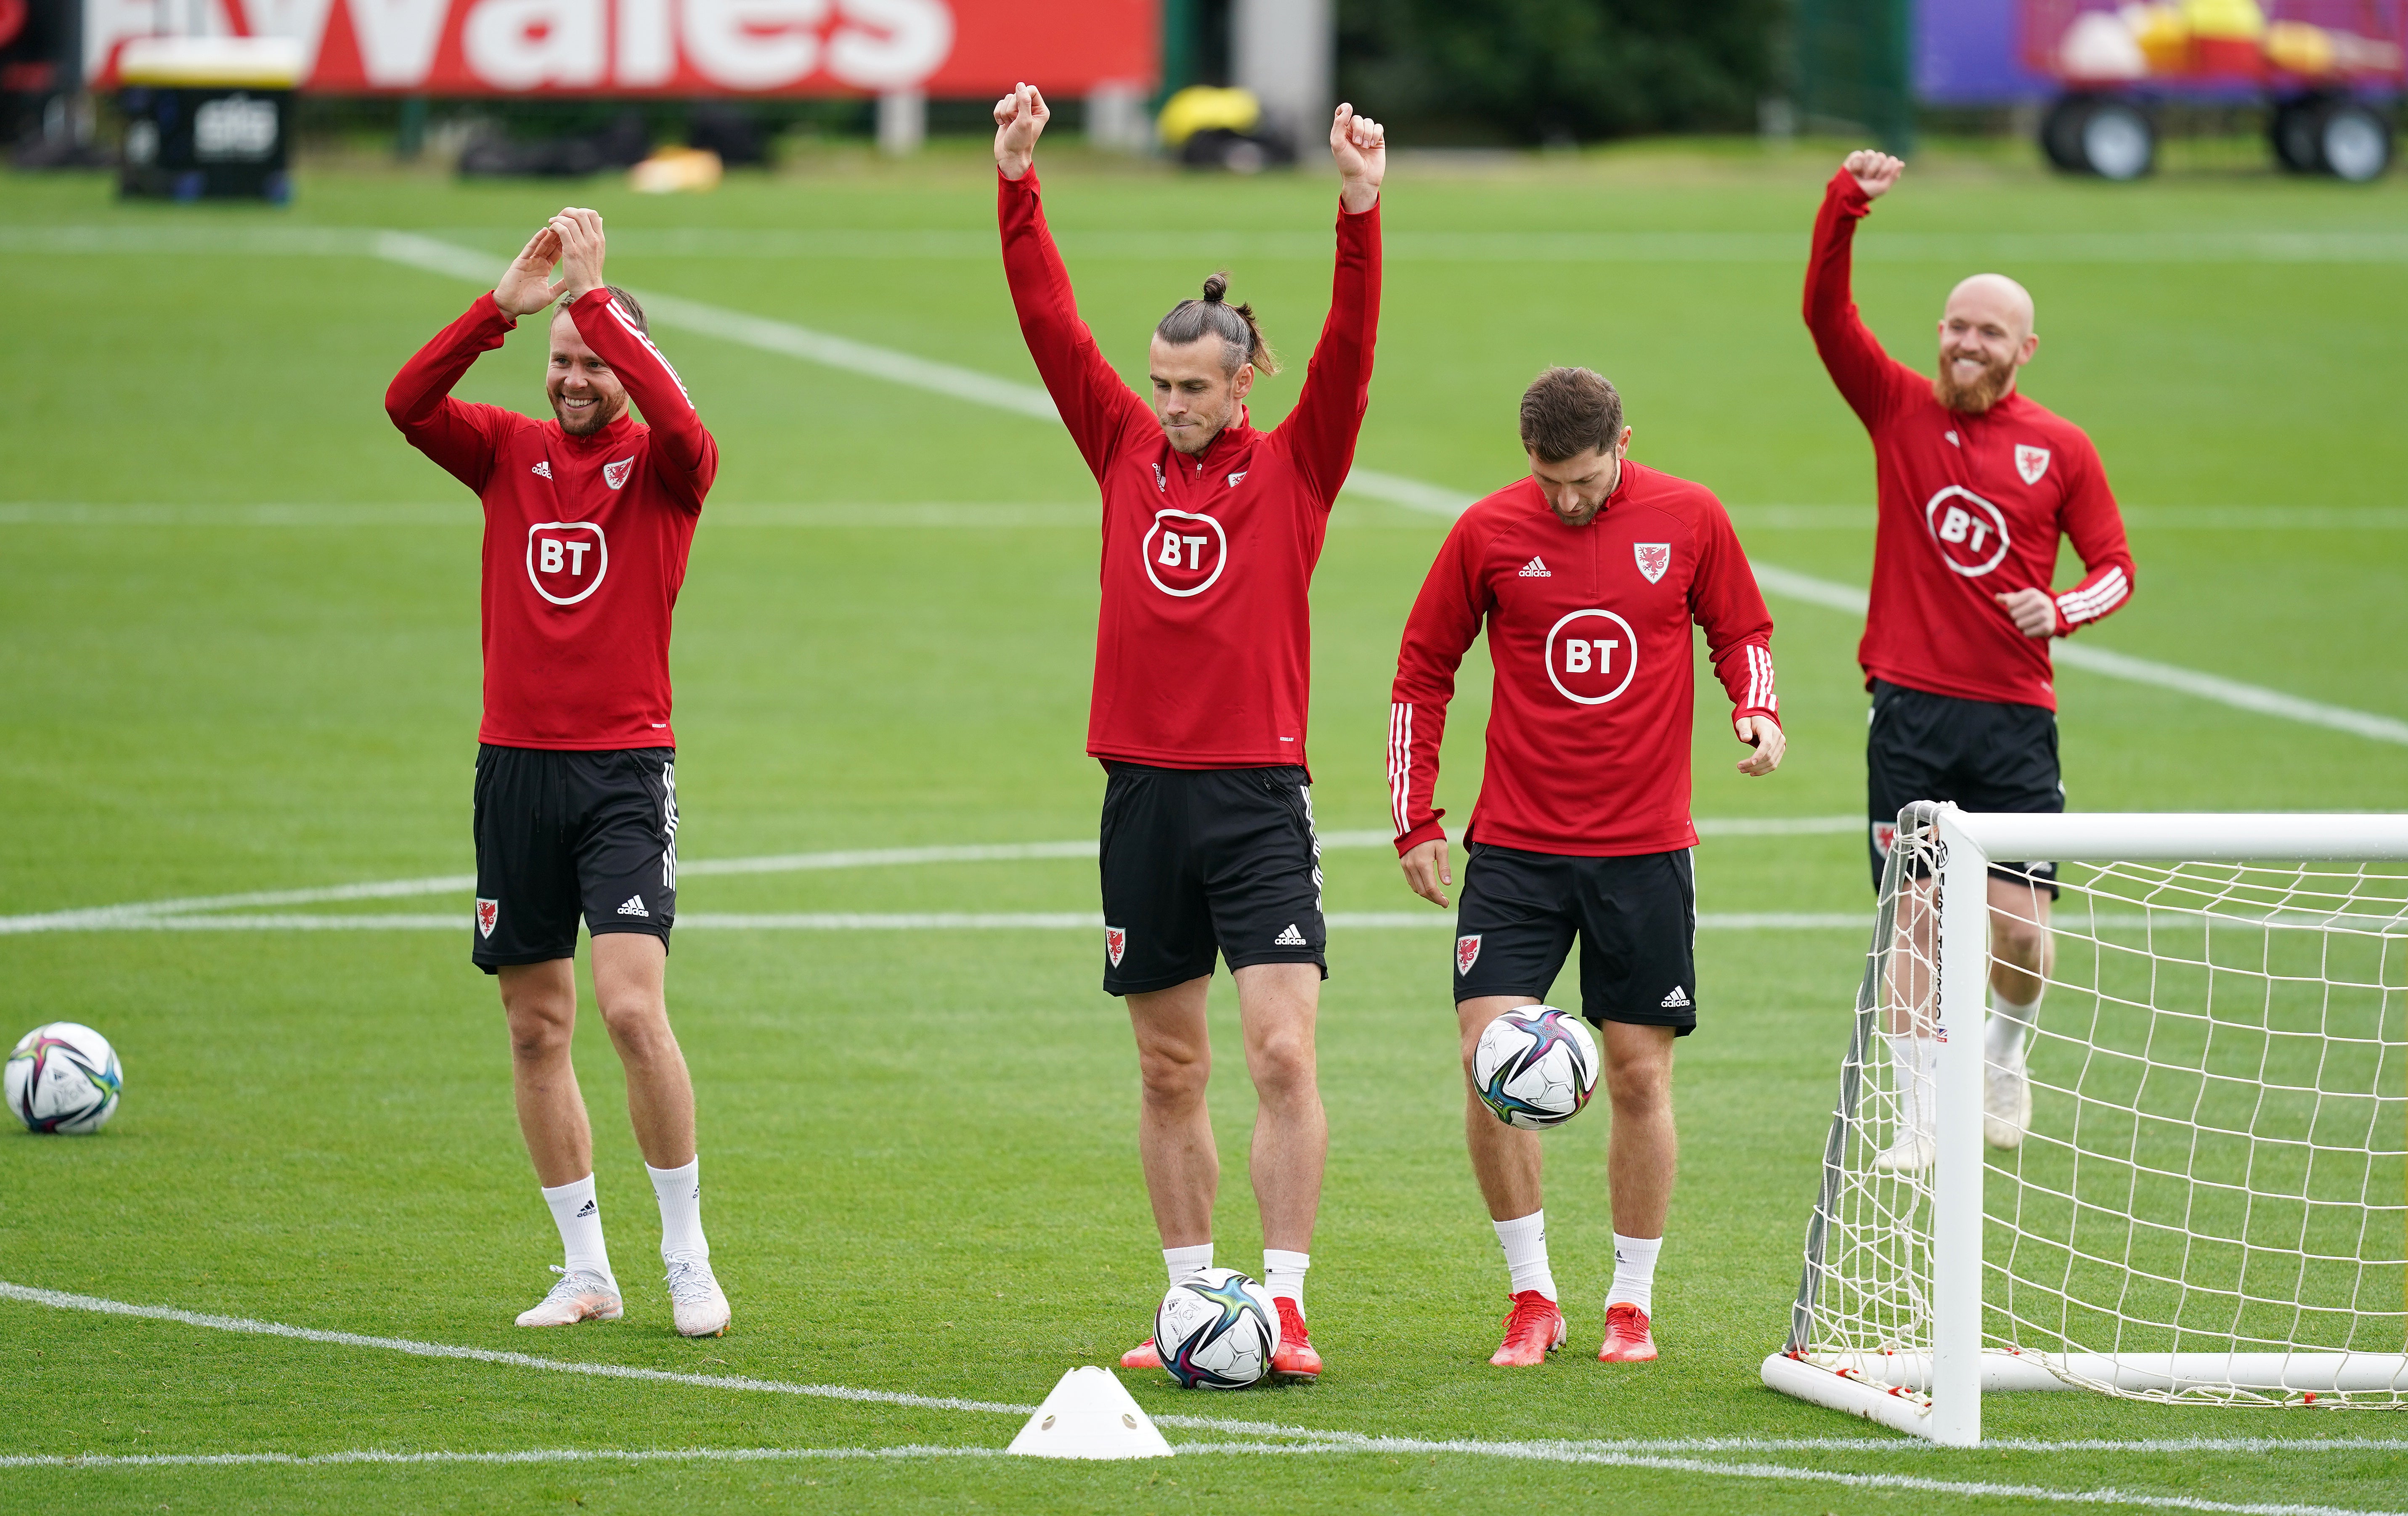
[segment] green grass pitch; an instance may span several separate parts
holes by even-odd
[[[685,931],[670,993],[695,1077],[715,1259],[738,1313],[724,1339],[671,1335],[615,1064],[591,1015],[579,1033],[624,1323],[537,1335],[510,1320],[557,1258],[509,1111],[507,1055],[491,984],[468,966],[464,900],[450,895],[294,908],[462,912],[462,931],[46,931],[0,935],[0,1030],[88,1021],[124,1057],[122,1111],[95,1139],[0,1136],[0,1280],[299,1326],[617,1366],[1032,1405],[1068,1366],[1109,1361],[1142,1334],[1161,1285],[1134,1146],[1136,1089],[1125,1023],[1082,931]],[[976,143],[898,169],[843,160],[706,198],[326,168],[288,209],[127,207],[98,178],[0,178],[0,915],[463,873],[477,707],[477,529],[473,504],[390,429],[380,396],[475,286],[368,252],[375,229],[415,231],[491,253],[494,269],[564,197],[609,219],[613,277],[1032,383],[992,248],[993,192]],[[1702,1031],[1682,1048],[1677,1098],[1686,1151],[1657,1289],[1663,1359],[1612,1372],[1592,1361],[1609,1266],[1604,1120],[1550,1139],[1555,1258],[1570,1347],[1543,1369],[1491,1370],[1504,1274],[1462,1154],[1443,925],[1333,933],[1322,1074],[1333,1151],[1309,1300],[1330,1371],[1321,1385],[1227,1398],[1124,1376],[1149,1409],[1407,1440],[1350,1450],[1068,1466],[939,1453],[871,1458],[0,1467],[0,1509],[2036,1509],[2027,1490],[2233,1502],[2233,1509],[2408,1506],[2408,1443],[2379,1415],[2170,1409],[2071,1394],[1991,1397],[1992,1437],[2317,1439],[2287,1452],[1994,1449],[1943,1453],[1766,1392],[1756,1366],[1782,1331],[1862,945],[1851,930],[1721,930],[1700,939]],[[1934,152],[1865,234],[1858,292],[1870,320],[1912,362],[1955,277],[2000,265],[2036,291],[2044,338],[2030,392],[2086,426],[2130,511],[2139,590],[2094,644],[2384,716],[2408,717],[2408,430],[2397,419],[2408,188],[2281,180],[2219,161],[2131,188],[2047,179],[2014,154]],[[1056,429],[962,402],[664,327],[726,462],[695,546],[676,641],[687,861],[828,851],[1091,837],[1100,776],[1081,751],[1096,597],[1093,491]],[[1801,250],[1823,178],[1840,148],[1662,148],[1479,171],[1403,157],[1387,192],[1391,259],[1364,465],[1469,493],[1514,478],[1519,389],[1555,361],[1603,368],[1624,386],[1639,457],[1713,486],[1761,563],[1861,586],[1869,573],[1870,456],[1797,315]],[[556,1450],[1000,1449],[1013,1417],[544,1370],[0,1302],[0,1454],[494,1453]],[[1294,366],[1261,389],[1258,418],[1290,405],[1327,294],[1326,177],[1199,179],[1048,152],[1049,196],[1087,316],[1136,373],[1150,325],[1215,266],[1233,270]],[[2408,748],[2069,669],[2063,762],[2077,809],[2399,808],[2408,803]],[[1318,810],[1330,831],[1376,829],[1398,629],[1442,521],[1372,500],[1342,503],[1315,586]],[[1790,760],[1774,779],[1730,772],[1736,750],[1709,679],[1698,722],[1696,811],[1705,818],[1831,817],[1861,812],[1857,623],[1845,613],[1776,598]],[[687,911],[1092,911],[1093,865],[1072,859],[689,877]],[[1706,911],[1857,912],[1870,904],[1855,834],[1720,837],[1698,857]],[[1222,1263],[1255,1263],[1250,1097],[1224,980]],[[1556,1462],[1419,1447],[1451,1439],[1855,1438],[1845,1445]],[[1336,912],[1414,908],[1383,848],[1333,850]],[[471,373],[468,397],[539,409],[540,348],[525,332]],[[1459,822],[1473,797],[1485,675],[1467,669],[1441,796]]]

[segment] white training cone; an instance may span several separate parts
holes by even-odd
[[[1171,1448],[1118,1379],[1102,1367],[1083,1366],[1068,1371],[1007,1449],[1008,1453],[1043,1457],[1104,1460],[1171,1456]]]

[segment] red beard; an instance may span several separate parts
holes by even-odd
[[[1951,377],[1951,365],[1943,355],[1933,381],[1933,392],[1939,402],[1950,409],[1971,415],[1983,415],[2004,396],[2014,380],[2015,365],[2010,361],[1988,365],[1971,385],[1958,386]]]

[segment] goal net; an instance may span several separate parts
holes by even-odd
[[[1766,1360],[1763,1379],[1775,1388],[1948,1443],[1978,1441],[1983,1391],[2071,1388],[2162,1402],[2408,1409],[2408,816],[1985,816],[1923,803],[1901,814],[1859,992],[1785,1348]],[[2041,1004],[2020,1039],[1991,1005],[1992,947],[2049,948]],[[2037,858],[2059,861],[2057,901],[2023,869]]]

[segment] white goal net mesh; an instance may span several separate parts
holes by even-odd
[[[2130,862],[2064,865],[2049,927],[2055,960],[2025,1052],[2031,1109],[2018,1146],[1985,1146],[1982,1332],[1985,1350],[2019,1353],[2071,1385],[2165,1401],[2408,1407],[2408,864],[2286,865]],[[1927,1058],[1938,955],[1932,840],[1901,829],[1886,873],[1793,1316],[1790,1352],[1880,1381],[1914,1383],[1898,1365],[1932,1345],[1932,1170],[1911,1145],[1929,1125]],[[2029,880],[1990,894],[1994,934],[2002,893],[2032,911]],[[2283,1371],[2315,1357],[2320,1373]],[[2002,1066],[1993,1042],[1985,1074]]]

